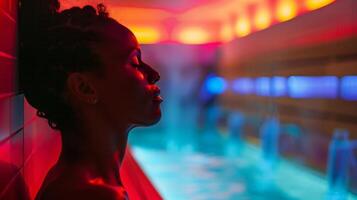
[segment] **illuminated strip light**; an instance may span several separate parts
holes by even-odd
[[[226,91],[227,85],[226,80],[224,78],[216,76],[211,76],[213,77],[209,77],[206,81],[205,86],[207,90],[210,94],[221,94]]]
[[[269,27],[271,24],[272,19],[270,11],[266,6],[260,6],[257,10],[254,17],[254,23],[255,27],[257,30],[261,30]]]
[[[272,91],[270,82],[270,78],[266,77],[260,77],[255,80],[255,86],[256,84],[255,90],[257,95],[262,96],[271,96]]]
[[[287,95],[288,91],[287,83],[287,79],[286,77],[282,77],[276,76],[272,78],[272,96],[277,96],[275,97],[282,96],[283,96]]]
[[[259,77],[255,79],[247,77],[243,77],[233,80],[231,89],[236,93],[242,95],[248,95],[255,94],[259,96],[267,96],[278,97],[289,96],[292,98],[304,98],[308,99],[310,98],[314,99],[318,98],[327,99],[333,99],[340,98],[346,100],[353,101],[357,101],[357,76],[353,75],[351,76],[345,76],[339,79],[335,76],[299,76],[283,77],[279,76],[269,77]]]
[[[295,1],[296,0],[280,0],[277,6],[276,15],[276,17],[278,21],[283,22],[291,19],[297,16],[297,5]]]
[[[249,35],[251,32],[251,25],[248,17],[246,16],[243,16],[239,17],[235,25],[235,31],[237,36],[239,37],[243,37]]]
[[[357,76],[345,76],[341,78],[341,84],[340,88],[341,92],[341,97],[346,100],[357,100]]]
[[[306,0],[306,3],[305,4],[307,9],[311,11],[314,10],[315,10],[330,4],[334,2],[336,0]]]
[[[155,28],[153,27],[130,27],[134,34],[137,38],[139,43],[144,44],[152,44],[160,42],[161,36],[160,32]]]
[[[338,78],[335,76],[318,76],[314,77],[310,76],[292,76],[288,78],[289,96],[293,98],[325,98],[332,99],[337,98],[338,94]]]
[[[184,44],[205,44],[211,42],[211,39],[209,34],[208,31],[204,30],[203,28],[195,27],[191,27],[189,28],[185,28],[178,32],[176,39],[180,42]]]
[[[255,87],[254,84],[254,80],[250,78],[239,78],[235,80],[234,79],[232,87],[233,91],[239,94],[247,95],[248,94],[253,94],[254,92]]]

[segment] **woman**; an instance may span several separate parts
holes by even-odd
[[[119,170],[125,151],[129,131],[135,126],[147,126],[157,123],[161,116],[160,106],[161,100],[159,87],[155,84],[160,78],[159,73],[142,61],[140,47],[133,33],[127,28],[109,17],[104,6],[100,4],[96,10],[92,6],[75,7],[58,13],[58,2],[54,1],[39,12],[32,10],[42,21],[36,25],[36,33],[28,25],[31,18],[26,16],[30,11],[26,11],[26,0],[21,3],[20,18],[20,70],[22,88],[29,103],[38,110],[37,115],[47,119],[51,127],[60,131],[62,138],[62,150],[58,162],[49,172],[36,198],[37,200],[76,199],[94,199],[109,200],[128,199],[121,182]]]

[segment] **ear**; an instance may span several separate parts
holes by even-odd
[[[93,80],[87,75],[83,73],[76,72],[69,74],[69,75],[67,79],[67,84],[69,91],[74,98],[81,102],[92,104],[95,104],[97,100],[97,92],[95,86],[94,88]]]

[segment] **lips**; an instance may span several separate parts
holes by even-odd
[[[154,92],[152,92],[153,96],[153,101],[156,102],[160,103],[163,102],[163,99],[160,95],[161,92],[159,87],[155,85],[152,91]]]
[[[161,96],[155,96],[153,99],[154,102],[161,102],[159,103],[163,102],[163,100]]]

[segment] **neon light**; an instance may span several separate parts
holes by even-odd
[[[330,98],[332,99],[337,97],[338,93],[338,78],[335,76],[318,76],[314,77],[302,76],[292,76],[288,78],[289,95],[293,98]]]
[[[297,5],[295,1],[293,0],[280,0],[277,7],[276,16],[277,20],[281,22],[289,20],[293,18],[297,15]]]
[[[266,28],[270,26],[271,22],[271,15],[269,9],[265,6],[260,6],[257,10],[255,14],[254,20],[254,24],[257,30],[261,30]]]
[[[250,34],[251,30],[251,26],[248,18],[249,17],[243,16],[239,18],[238,19],[235,26],[235,31],[238,37],[242,37],[247,35]]]
[[[357,76],[345,76],[341,78],[341,88],[340,86],[341,92],[341,97],[346,100],[357,100]]]
[[[287,93],[287,78],[283,77],[279,77],[277,76],[272,78],[272,96],[285,96]]]
[[[198,27],[188,27],[190,28],[186,28],[178,32],[177,38],[178,40],[179,41],[185,44],[204,44],[209,42],[210,40],[210,36],[208,32],[208,31]]]
[[[266,77],[259,77],[261,78],[257,78],[255,82],[256,86],[255,88],[256,90],[256,94],[262,96],[269,96],[271,95],[271,91],[270,78]]]
[[[336,0],[306,0],[306,3],[305,4],[307,9],[311,11],[311,10],[315,10],[325,6],[329,4],[330,4]]]
[[[156,43],[160,41],[161,35],[159,31],[156,28],[152,27],[130,27],[134,34],[137,38],[139,43],[144,44],[152,44]]]
[[[252,94],[254,91],[254,83],[253,79],[249,78],[239,78],[233,81],[233,83],[232,88],[234,92],[241,94]]]
[[[206,84],[206,88],[209,93],[214,94],[219,94],[223,93],[226,89],[227,88],[227,84],[225,80],[225,79],[222,78],[217,76],[213,76],[208,78],[207,77]]]

